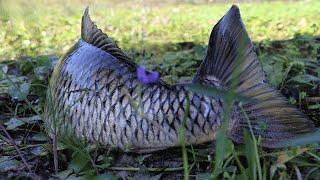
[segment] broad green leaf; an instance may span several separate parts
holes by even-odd
[[[263,68],[266,73],[269,80],[271,84],[277,87],[282,83],[283,79],[285,75],[285,74],[284,70],[282,66],[282,62],[280,61],[276,61],[275,64],[264,64]]]
[[[71,169],[75,171],[75,172],[79,172],[85,168],[89,162],[89,161],[88,157],[84,154],[80,153],[75,153],[75,154],[72,159],[70,163],[69,164],[68,169]]]
[[[37,141],[47,141],[48,140],[46,135],[45,134],[40,132],[40,133],[33,134],[32,136],[32,140]]]
[[[16,118],[10,118],[10,120],[8,122],[4,123],[7,127],[5,128],[8,130],[12,130],[16,128],[25,124],[26,123]]]
[[[293,78],[291,79],[293,80],[300,83],[311,83],[313,81],[320,82],[320,79],[317,77],[312,75],[307,74],[296,76]]]
[[[309,104],[308,109],[320,109],[320,104],[316,104],[312,105],[310,105]]]
[[[29,94],[30,84],[25,82],[19,85],[14,85],[10,86],[8,92],[9,90],[9,93],[13,100],[14,99],[20,101],[25,100],[28,94]],[[20,89],[17,89],[18,88]]]
[[[1,157],[0,158],[0,172],[5,172],[11,170],[17,170],[21,165],[22,164],[18,161],[14,159],[10,159],[12,158],[8,156],[3,156]]]
[[[61,171],[56,174],[54,174],[54,177],[56,177],[60,179],[64,179],[69,178],[67,177],[73,173],[73,170],[69,169],[66,170],[62,171]]]
[[[151,177],[150,180],[160,180],[163,174],[161,173],[157,175]]]
[[[196,176],[196,180],[210,180],[211,178],[211,173],[197,173]]]
[[[106,173],[101,174],[97,175],[91,178],[94,180],[117,180],[118,178],[117,177],[112,175],[113,174]]]
[[[299,155],[308,150],[308,148],[299,148],[295,150],[290,150],[281,152],[278,156],[277,159],[276,163],[279,165],[283,164],[289,161]]]
[[[8,66],[3,64],[0,64],[0,80],[4,79],[5,78],[5,74],[3,73],[7,73],[8,69]]]
[[[29,124],[39,123],[37,122],[41,121],[41,117],[39,115],[35,115],[35,116],[28,117],[18,118],[21,120]]]
[[[36,123],[40,120],[41,120],[40,116],[36,115],[36,116],[21,118],[10,118],[10,120],[8,122],[4,123],[7,127],[8,130],[12,130],[25,124],[25,123],[32,124]]]
[[[44,152],[45,149],[43,147],[39,146],[36,147],[32,148],[30,151],[31,153],[38,156],[42,154],[42,155],[47,153]]]

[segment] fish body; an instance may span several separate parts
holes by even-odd
[[[185,124],[186,132],[185,136],[189,144],[197,144],[207,142],[213,139],[221,120],[222,114],[222,101],[218,98],[213,98],[203,95],[193,93],[187,90],[184,84],[176,85],[168,85],[161,81],[156,83],[144,84],[139,81],[135,70],[128,67],[128,65],[120,63],[111,55],[81,40],[80,39],[71,55],[59,64],[60,68],[56,69],[53,74],[52,80],[60,83],[54,84],[51,88],[55,99],[59,99],[55,104],[56,112],[62,112],[56,122],[58,131],[63,134],[72,133],[79,137],[92,141],[123,149],[128,148],[151,148],[155,149],[176,146],[178,145],[178,132],[187,110],[186,109],[187,103],[190,103],[188,116],[185,120]],[[79,61],[79,57],[88,60],[87,62]],[[70,104],[70,108],[65,106]]]
[[[186,87],[190,84],[197,84],[214,87],[223,90],[234,88],[237,93],[247,97],[256,99],[256,101],[244,104],[236,103],[232,106],[228,128],[228,136],[236,142],[243,142],[243,133],[249,127],[247,119],[251,122],[255,135],[263,137],[262,145],[266,147],[276,147],[277,142],[314,130],[314,125],[305,115],[289,104],[283,96],[268,85],[267,81],[258,61],[251,42],[242,23],[238,7],[233,6],[214,28],[210,36],[207,55],[191,83],[170,85],[160,79],[152,83],[142,83],[137,76],[137,66],[109,37],[96,27],[89,17],[87,8],[82,19],[82,25],[81,38],[57,64],[52,75],[47,96],[45,123],[49,133],[63,136],[72,135],[89,142],[130,151],[150,151],[179,146],[179,129],[184,128],[184,137],[186,144],[200,144],[213,141],[222,122],[225,105],[223,98],[209,96],[191,91]],[[267,125],[263,128],[259,127],[262,123]],[[237,83],[231,84],[236,77]],[[239,72],[235,78],[233,72]]]

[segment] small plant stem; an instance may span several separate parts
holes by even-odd
[[[296,165],[292,166],[294,167],[296,174],[296,176],[297,180],[302,180],[302,178],[301,173],[299,169]]]
[[[187,118],[188,118],[190,106],[190,103],[188,93],[186,96],[186,103],[187,101],[186,108],[186,112],[184,114],[183,120],[180,126],[179,131],[179,140],[182,150],[183,163],[184,173],[184,180],[189,180],[189,168],[187,152],[186,148],[185,137],[185,126]]]
[[[199,168],[199,163],[197,163],[195,152],[192,145],[190,145],[193,159],[194,163],[198,164],[197,165],[197,169],[199,172],[200,166]]]
[[[54,134],[52,139],[53,141],[53,152],[54,164],[54,168],[56,175],[58,172],[58,160],[57,145],[57,138],[56,134]]]
[[[97,167],[93,158],[89,155],[89,159],[91,163],[93,168],[94,168],[94,170],[98,175],[99,172]]]
[[[257,148],[257,142],[255,137],[253,131],[250,120],[247,114],[244,110],[242,106],[241,109],[241,110],[245,117],[245,118],[247,121],[250,131],[250,133],[252,137],[254,146],[254,150],[256,159],[257,167],[258,171],[259,179],[262,180],[262,172],[260,163],[259,158],[259,156]]]
[[[22,150],[34,147],[44,146],[46,144],[29,144],[31,145],[27,145],[25,146],[21,145],[19,149]],[[6,138],[0,135],[0,139],[2,139],[7,142],[9,142],[9,139]],[[15,150],[9,151],[10,152],[14,152],[17,150],[13,149]],[[10,146],[9,144],[8,147],[15,147],[12,145]],[[7,152],[6,150],[5,152]]]
[[[238,157],[238,156],[235,151],[232,152],[234,159],[235,157],[236,162],[240,168],[241,173],[245,176],[245,179],[249,179],[246,172],[244,167],[240,161]]]
[[[315,158],[316,160],[320,162],[320,157],[314,154],[309,151],[306,152],[306,153],[311,156]]]

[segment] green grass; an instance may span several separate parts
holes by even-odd
[[[66,3],[57,0],[24,2],[20,1],[9,2],[0,0],[0,122],[16,141],[17,147],[23,152],[24,157],[31,167],[33,173],[46,177],[54,174],[52,152],[42,122],[36,119],[42,114],[48,82],[54,61],[70,48],[80,37],[81,16],[87,4],[82,4],[77,0],[73,0]],[[163,156],[158,154],[146,155],[123,154],[92,146],[87,146],[82,143],[71,142],[58,144],[59,173],[55,175],[61,178],[81,176],[100,178],[102,179],[127,176],[131,177],[160,178],[181,178],[183,169],[191,178],[206,179],[212,177],[235,179],[294,179],[300,177],[317,179],[320,174],[320,158],[319,145],[267,151],[256,145],[260,139],[253,139],[250,133],[246,137],[246,145],[234,145],[221,134],[216,146],[217,154],[213,153],[214,148],[210,146],[201,149],[197,147],[185,147],[183,140],[183,161],[181,152],[173,150]],[[196,4],[188,3],[176,4],[170,3],[159,5],[148,3],[144,7],[142,2],[117,4],[110,2],[96,1],[90,5],[92,18],[102,30],[118,42],[119,46],[123,49],[137,62],[151,69],[159,70],[163,79],[171,83],[191,79],[204,56],[209,35],[213,26],[224,14],[229,9],[231,4]],[[261,63],[272,85],[278,88],[293,104],[302,109],[319,127],[320,123],[319,81],[320,73],[319,57],[317,65],[317,55],[320,56],[320,19],[316,17],[320,14],[320,1],[300,1],[299,2],[243,3],[239,4],[245,26],[255,45]],[[24,177],[29,176],[14,146],[8,142],[7,134],[0,130],[0,178],[13,177]]]
[[[137,7],[135,8],[115,7],[106,3],[93,3],[91,7],[91,16],[102,30],[117,40],[122,48],[128,51],[135,49],[141,50],[145,48],[156,54],[159,54],[158,50],[148,45],[163,46],[167,46],[167,44],[181,42],[191,42],[204,45],[207,43],[208,36],[213,26],[224,14],[230,6],[230,4],[204,4],[195,5],[189,4],[169,5],[161,7],[155,7],[151,5],[145,8]],[[0,6],[1,14],[0,28],[1,26],[0,42],[2,42],[2,47],[0,51],[0,59],[10,59],[25,55],[30,56],[49,54],[60,54],[68,49],[80,36],[80,26],[82,13],[86,6],[75,2],[64,5],[60,2],[54,3],[37,3],[37,1],[31,1],[27,3],[11,3],[3,1]],[[320,12],[319,8],[320,2],[314,1],[301,1],[303,2],[285,3],[279,2],[255,4],[240,4],[243,19],[250,36],[254,41],[271,40],[280,40],[293,38],[296,34],[311,35],[320,35],[319,19],[316,18]],[[145,43],[145,46],[141,46],[142,39]]]

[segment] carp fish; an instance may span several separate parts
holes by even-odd
[[[210,36],[206,55],[192,80],[183,84],[170,85],[159,78],[155,81],[150,83],[142,83],[137,77],[137,71],[138,65],[124,53],[110,37],[101,31],[89,17],[88,7],[82,16],[81,38],[59,61],[56,65],[50,80],[45,111],[46,116],[45,124],[49,134],[62,136],[71,135],[91,143],[97,143],[105,147],[116,148],[128,151],[142,151],[149,152],[179,146],[179,127],[185,128],[184,138],[187,145],[197,145],[214,141],[217,132],[221,127],[226,106],[226,101],[222,98],[194,92],[187,88],[191,83],[227,91],[232,88],[238,94],[256,101],[234,102],[231,107],[227,129],[227,137],[237,143],[244,143],[244,132],[248,130],[250,124],[254,135],[261,138],[261,146],[269,148],[276,148],[278,143],[315,130],[315,125],[308,117],[288,102],[284,96],[274,88],[270,86],[259,62],[252,43],[242,21],[238,7],[233,5],[230,9],[218,22],[213,28]],[[236,76],[232,75],[235,71],[239,72]]]

